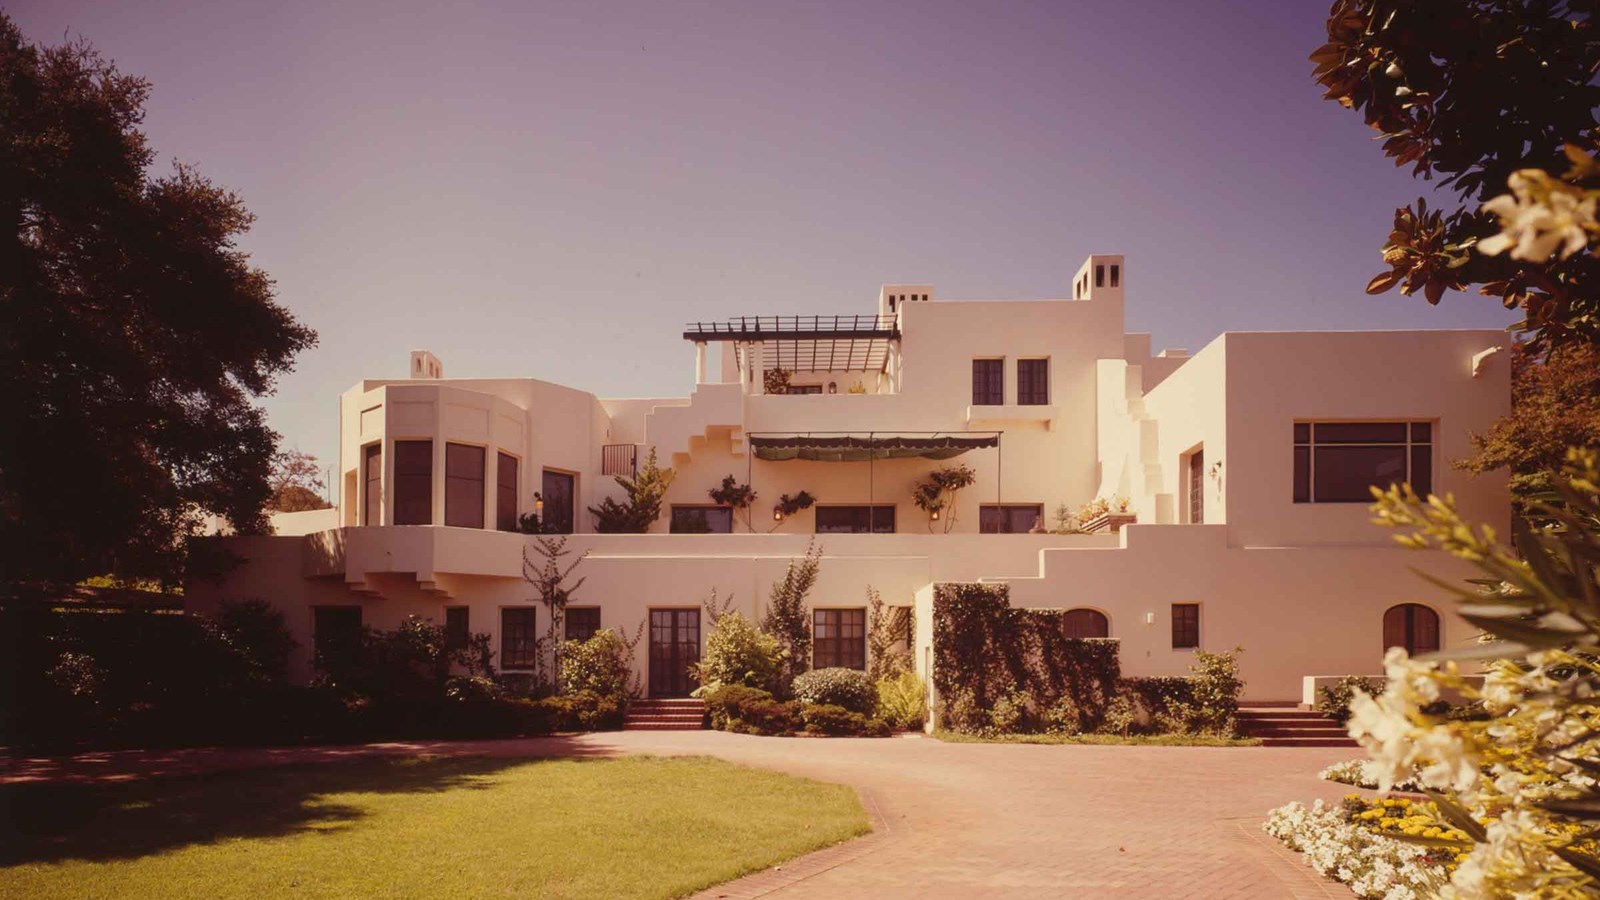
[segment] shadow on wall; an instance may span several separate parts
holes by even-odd
[[[488,789],[491,777],[514,766],[548,764],[556,759],[472,757],[374,757],[321,765],[277,766],[263,769],[117,782],[65,782],[0,784],[0,866],[77,860],[98,861],[135,859],[193,845],[208,844],[232,838],[278,837],[357,824],[367,813],[355,806],[325,802],[324,795],[347,793],[428,793]],[[548,753],[563,760],[602,758],[610,755],[562,738],[551,738]]]

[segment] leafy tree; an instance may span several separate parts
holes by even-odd
[[[1551,489],[1549,474],[1564,463],[1568,446],[1600,446],[1600,349],[1578,344],[1554,350],[1542,359],[1520,344],[1512,349],[1512,409],[1510,415],[1498,421],[1486,434],[1474,435],[1475,454],[1457,465],[1475,475],[1504,468],[1511,471],[1513,496],[1519,506]]]
[[[582,586],[587,577],[581,577],[568,585],[568,579],[589,555],[587,549],[569,564],[563,560],[573,552],[567,548],[568,537],[563,535],[555,538],[541,537],[534,538],[533,549],[537,562],[525,546],[522,552],[523,579],[537,591],[535,599],[545,607],[546,634],[536,641],[534,676],[535,688],[541,691],[553,688],[555,679],[551,677],[552,671],[559,673],[561,664],[559,653],[566,609],[573,594]],[[547,658],[547,654],[555,655],[555,659]]]
[[[658,468],[656,450],[652,446],[644,464],[633,478],[621,475],[614,476],[616,482],[627,493],[627,502],[619,504],[609,497],[603,499],[599,507],[589,507],[588,511],[596,517],[596,531],[602,533],[645,533],[660,516],[663,499],[676,474],[672,468]]]
[[[1327,21],[1328,42],[1310,56],[1326,98],[1362,113],[1366,123],[1384,136],[1383,153],[1424,178],[1435,177],[1459,199],[1456,208],[1429,210],[1425,199],[1398,209],[1382,257],[1391,270],[1372,278],[1367,292],[1379,294],[1398,285],[1406,296],[1419,291],[1436,305],[1445,291],[1475,286],[1525,315],[1518,327],[1529,333],[1536,351],[1571,342],[1600,342],[1600,260],[1587,254],[1533,260],[1528,253],[1499,254],[1494,244],[1473,250],[1501,230],[1494,217],[1479,206],[1503,193],[1520,169],[1563,170],[1569,161],[1565,145],[1590,143],[1600,91],[1593,75],[1600,66],[1600,39],[1592,19],[1599,6],[1592,0],[1335,0]]]
[[[27,42],[11,18],[0,14],[0,217],[8,224],[0,245],[0,416],[0,565],[6,581],[65,580],[106,572],[177,579],[184,557],[182,537],[196,529],[207,512],[223,515],[242,533],[263,531],[271,461],[278,437],[251,399],[267,394],[298,352],[314,344],[315,335],[275,301],[272,282],[234,243],[253,221],[240,199],[181,162],[165,177],[148,174],[155,155],[139,128],[150,83],[119,71],[84,42],[44,48]]]
[[[790,560],[784,578],[774,585],[761,626],[763,631],[777,638],[787,655],[783,662],[783,673],[779,686],[780,690],[809,668],[811,652],[810,615],[804,601],[815,584],[820,567],[822,548],[813,543],[809,545],[803,558]]]
[[[331,504],[323,496],[326,487],[322,472],[322,468],[314,456],[299,450],[287,450],[274,454],[270,478],[271,495],[267,504],[268,509],[279,512],[292,512],[330,508]]]

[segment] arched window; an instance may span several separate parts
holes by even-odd
[[[1393,606],[1385,612],[1383,620],[1383,645],[1386,652],[1389,647],[1402,647],[1411,655],[1435,652],[1440,649],[1440,623],[1438,615],[1432,609],[1419,604],[1410,603]]]
[[[1105,638],[1109,636],[1109,621],[1104,614],[1096,610],[1085,608],[1078,608],[1067,611],[1063,618],[1063,626],[1066,637],[1075,639],[1088,638]]]

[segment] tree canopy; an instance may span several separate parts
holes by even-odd
[[[1381,293],[1397,286],[1406,295],[1421,291],[1428,302],[1438,304],[1445,291],[1475,286],[1525,315],[1520,325],[1535,349],[1575,342],[1600,343],[1600,259],[1586,253],[1537,260],[1476,246],[1502,230],[1496,218],[1481,205],[1504,194],[1514,175],[1523,169],[1565,170],[1571,159],[1566,146],[1592,147],[1600,89],[1594,77],[1600,65],[1600,37],[1593,23],[1597,0],[1335,0],[1327,21],[1327,42],[1310,56],[1326,97],[1361,113],[1369,126],[1382,134],[1384,154],[1424,179],[1435,178],[1458,198],[1455,208],[1430,210],[1423,199],[1396,210],[1393,228],[1381,253],[1390,269],[1369,281],[1368,293]]]
[[[261,531],[276,437],[254,402],[316,337],[275,300],[272,281],[235,244],[253,220],[238,196],[178,162],[167,175],[151,176],[155,154],[140,129],[149,82],[121,72],[82,41],[49,48],[28,43],[11,18],[0,14],[0,209],[7,224],[0,240],[0,495],[0,580],[73,580],[95,572],[175,578],[183,560],[183,539],[208,512],[224,516],[241,532]]]

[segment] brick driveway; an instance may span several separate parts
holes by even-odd
[[[413,754],[418,752],[507,756],[604,755],[636,753],[705,755],[855,786],[874,817],[875,834],[704,893],[710,898],[985,897],[1301,898],[1352,897],[1342,886],[1323,880],[1258,830],[1265,811],[1286,801],[1337,797],[1349,789],[1316,779],[1318,769],[1355,751],[1338,749],[1129,747],[951,744],[920,736],[887,740],[762,738],[713,732],[626,732],[562,738],[460,743],[425,742],[342,748],[102,754],[76,760],[0,763],[0,779],[133,777],[342,758],[362,753]]]

